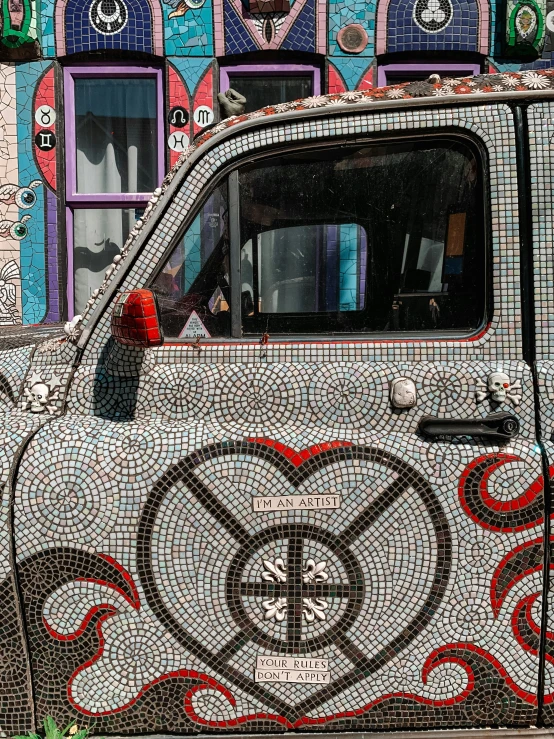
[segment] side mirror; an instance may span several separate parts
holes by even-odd
[[[121,293],[114,304],[111,321],[111,333],[113,338],[121,344],[142,348],[163,345],[163,334],[160,323],[157,301],[153,292],[145,288]]]

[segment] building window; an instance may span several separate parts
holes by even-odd
[[[321,91],[320,70],[316,67],[304,65],[280,64],[266,65],[244,65],[221,68],[220,73],[221,93],[231,88],[242,94],[247,100],[245,110],[247,114],[265,106],[278,104],[314,95],[319,95]]]
[[[479,64],[466,64],[444,63],[438,62],[436,63],[402,63],[381,65],[378,67],[377,82],[378,86],[381,87],[406,82],[410,82],[420,80],[426,80],[432,74],[438,74],[442,77],[467,77],[477,75],[481,73],[481,68]]]
[[[68,309],[70,316],[81,312],[92,292],[100,286],[106,269],[122,247],[129,233],[164,174],[162,70],[138,67],[79,67],[65,69],[66,111],[66,194],[68,237]]]

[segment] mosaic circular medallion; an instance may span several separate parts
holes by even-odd
[[[523,4],[516,13],[515,22],[515,26],[519,35],[524,39],[527,39],[533,35],[537,27],[537,14],[535,9],[531,5]]]
[[[368,43],[368,36],[364,28],[359,24],[350,24],[340,29],[337,35],[337,43],[342,50],[347,53],[361,53],[366,47]]]
[[[126,4],[121,0],[93,0],[90,6],[89,13],[90,23],[97,32],[103,35],[113,35],[120,32],[127,24],[128,20],[128,10]]]
[[[253,537],[250,548],[241,548],[229,566],[227,577],[228,606],[237,626],[254,637],[257,644],[289,654],[296,654],[300,647],[307,652],[317,651],[334,642],[346,633],[360,611],[364,592],[362,568],[353,554],[340,538],[310,524],[290,524],[267,528]],[[265,568],[259,578],[245,577],[249,563],[257,550],[274,543],[276,554],[286,550],[286,557],[264,560]],[[346,581],[333,582],[326,570],[330,567],[327,560],[316,561],[304,553],[311,542],[325,546],[331,554],[331,562],[346,573]],[[275,621],[286,626],[284,638],[271,637],[260,625],[255,613],[261,611],[267,621]],[[329,619],[328,611],[333,601],[345,603],[338,619]],[[312,624],[318,621],[325,622],[329,626],[315,638],[311,636]]]
[[[453,8],[450,0],[416,0],[413,12],[413,20],[425,33],[438,33],[445,29],[450,23],[453,17]]]

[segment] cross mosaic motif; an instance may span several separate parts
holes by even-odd
[[[310,623],[317,619],[322,621],[326,620],[325,610],[328,606],[327,602],[321,598],[303,597],[302,602],[302,610],[305,620]],[[283,583],[290,581],[289,574],[283,559],[277,558],[274,564],[268,560],[264,560],[264,564],[267,569],[262,574],[262,579],[268,582]],[[306,567],[302,569],[302,585],[310,583],[323,583],[329,578],[325,570],[327,563],[323,562],[317,563],[312,559],[307,559]],[[266,612],[265,619],[275,618],[276,621],[283,621],[287,612],[288,597],[280,596],[263,602],[262,605]]]

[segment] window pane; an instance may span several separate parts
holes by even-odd
[[[360,263],[365,258],[367,239],[365,230],[357,224],[344,224],[340,226],[305,225],[282,228],[258,233],[256,255],[252,255],[252,241],[243,247],[241,260],[242,274],[242,291],[248,295],[243,299],[253,307],[254,293],[258,295],[258,313],[304,313],[335,310],[354,311],[365,306],[365,286],[360,279]],[[254,288],[253,261],[257,264],[257,284]]]
[[[249,166],[240,172],[243,315],[245,333],[339,333],[378,331],[467,331],[477,328],[485,318],[485,251],[481,170],[474,147],[458,141],[447,140],[430,143],[421,140],[413,143],[377,144],[314,152],[303,151]]]
[[[409,68],[404,70],[386,71],[386,85],[393,85],[405,82],[424,81],[428,80],[430,75],[434,73],[439,73],[441,77],[470,77],[474,76],[474,72],[469,69],[456,70],[448,71],[439,69],[435,71],[416,71]]]
[[[219,337],[230,336],[229,255],[227,207],[227,186],[223,184],[215,190],[202,207],[151,286],[158,298],[164,334],[169,338],[193,338],[197,335]]]
[[[144,78],[117,78],[111,79],[102,77],[93,79],[75,78],[75,111],[77,193],[145,193],[153,191],[157,185],[157,131],[156,80]]]
[[[263,107],[307,97],[313,94],[313,80],[312,75],[287,76],[261,75],[251,75],[229,74],[229,83],[230,87],[243,95],[246,99],[245,113],[249,113]]]
[[[101,285],[107,268],[120,251],[142,210],[128,209],[77,209],[73,211],[74,234],[74,314],[81,314],[92,292]]]

